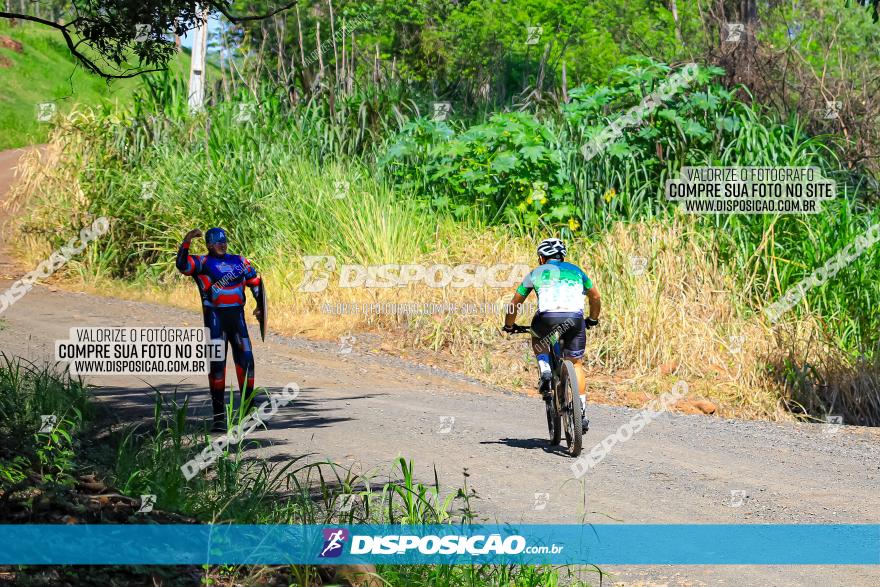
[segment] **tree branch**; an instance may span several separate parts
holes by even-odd
[[[113,66],[108,64],[103,66],[79,50],[80,45],[85,44],[88,48],[96,40],[84,38],[79,39],[75,42],[73,38],[80,30],[77,26],[83,19],[77,9],[77,17],[69,23],[61,24],[46,19],[31,15],[7,12],[0,12],[0,18],[13,19],[32,22],[58,30],[63,36],[71,54],[86,70],[107,80],[131,78],[145,73],[163,71],[166,67],[157,67],[149,69],[122,69],[119,65]],[[298,0],[289,0],[283,5],[265,14],[257,15],[236,15],[231,13],[226,2],[222,0],[207,0],[203,5],[209,10],[216,10],[232,23],[239,23],[264,20],[298,5]],[[160,59],[151,61],[150,65],[167,65]],[[130,39],[123,38],[116,40],[123,43],[130,42]],[[99,54],[104,55],[101,50],[95,49]],[[73,8],[78,9],[75,2]]]
[[[60,25],[52,21],[25,14],[0,12],[0,18],[14,19],[31,21],[58,29],[63,29],[65,25]]]
[[[78,45],[86,40],[83,39],[75,43],[67,29],[68,25],[62,25],[49,20],[24,14],[0,12],[0,18],[15,19],[30,21],[59,30],[63,36],[68,48],[73,56],[89,71],[105,79],[125,79],[135,77],[144,73],[164,71],[159,69],[138,70],[134,73],[113,74],[105,72],[97,64],[78,50]]]
[[[221,3],[213,1],[209,1],[205,3],[225,16],[230,22],[237,23],[249,21],[262,20],[269,18],[279,13],[294,7],[298,4],[298,0],[293,0],[287,4],[263,15],[239,16],[235,16],[229,12],[225,5]]]

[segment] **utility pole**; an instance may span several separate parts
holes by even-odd
[[[203,9],[201,13],[201,23],[198,27],[194,29],[194,36],[192,49],[190,79],[189,84],[189,105],[191,111],[198,111],[203,108],[205,83],[207,38],[208,28],[208,10]]]

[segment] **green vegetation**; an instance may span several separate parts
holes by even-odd
[[[63,115],[80,106],[96,106],[106,104],[130,105],[133,91],[141,84],[139,79],[120,80],[110,84],[77,66],[62,38],[53,30],[31,24],[20,24],[13,27],[4,19],[0,19],[0,37],[7,37],[22,44],[21,53],[0,44],[0,143],[0,150],[47,142],[52,126],[51,121],[38,120],[39,104],[53,103],[57,113]],[[189,72],[189,59],[187,54],[181,54],[170,63],[170,70],[178,74]]]
[[[76,437],[94,416],[94,409],[88,402],[87,393],[80,382],[57,376],[47,370],[34,368],[0,354],[0,481],[4,497],[9,488],[26,480],[28,471],[33,470],[50,483],[64,487],[72,485],[71,473]],[[41,415],[54,415],[57,421],[51,426],[45,426]]]
[[[0,34],[23,42],[24,54],[0,47],[0,148],[50,140],[51,170],[32,153],[22,163],[25,180],[14,195],[26,212],[16,220],[23,252],[42,258],[98,215],[112,218],[111,231],[66,266],[69,273],[105,292],[151,297],[157,290],[196,302],[191,284],[174,270],[173,257],[183,234],[194,227],[226,226],[233,251],[248,255],[265,279],[273,301],[272,328],[287,334],[327,336],[374,328],[407,349],[506,388],[534,381],[521,344],[498,337],[499,314],[324,316],[321,304],[395,302],[481,304],[508,302],[512,288],[434,288],[423,283],[391,288],[342,287],[332,280],[322,292],[301,292],[305,255],[334,255],[338,264],[533,264],[535,241],[553,234],[567,238],[572,261],[586,268],[603,295],[602,328],[591,331],[586,362],[638,401],[681,376],[723,416],[818,421],[833,413],[854,424],[880,425],[879,247],[871,249],[807,295],[775,325],[761,312],[878,221],[880,30],[863,4],[809,0],[790,5],[747,1],[720,4],[597,0],[474,0],[470,2],[322,0],[272,19],[214,29],[219,65],[210,71],[205,111],[192,114],[187,103],[185,54],[165,73],[110,85],[77,69],[55,32],[0,22]],[[474,515],[468,486],[450,492],[414,479],[412,463],[401,456],[381,479],[295,456],[279,465],[252,458],[261,449],[249,440],[227,450],[210,469],[187,482],[179,468],[211,440],[201,424],[186,420],[191,407],[183,396],[157,393],[152,423],[109,427],[79,381],[7,359],[0,371],[0,515],[27,516],[74,501],[84,475],[100,478],[124,495],[156,494],[158,511],[194,523],[469,523]],[[836,182],[838,196],[817,215],[684,215],[664,198],[664,186],[684,166],[812,166]],[[554,585],[571,580],[572,569],[496,566],[412,566],[374,569],[388,584]],[[584,157],[583,148],[621,115],[650,96],[688,63],[699,63],[695,80],[666,98],[594,157]],[[205,568],[202,580],[256,578],[265,568]],[[318,582],[319,568],[272,569],[268,572],[300,585]],[[36,121],[36,103],[58,102],[60,115],[47,124]],[[726,21],[744,23],[742,42],[722,41]],[[59,415],[51,432],[36,432],[43,414]],[[448,120],[432,117],[438,101],[452,105]],[[342,512],[342,495],[357,495],[357,507]],[[31,501],[34,488],[49,498]],[[638,256],[645,273],[631,270]],[[243,414],[229,410],[230,425]],[[836,116],[824,115],[838,101]]]
[[[173,73],[147,78],[130,105],[106,104],[59,120],[52,140],[63,154],[51,175],[30,161],[27,167],[30,212],[19,224],[33,255],[51,248],[99,214],[114,218],[110,234],[69,267],[92,283],[181,284],[169,258],[188,229],[222,224],[270,282],[279,307],[272,326],[291,333],[295,327],[330,336],[343,322],[317,316],[321,301],[353,301],[358,292],[328,290],[318,297],[297,295],[305,255],[334,255],[340,264],[532,262],[534,241],[551,233],[570,239],[577,260],[596,276],[609,310],[590,366],[609,371],[636,367],[643,382],[670,364],[706,383],[705,395],[722,403],[724,414],[779,418],[779,405],[805,419],[843,411],[851,422],[880,422],[872,368],[878,361],[875,333],[880,326],[876,287],[880,253],[873,248],[807,295],[778,325],[769,324],[762,311],[877,221],[877,114],[867,97],[877,93],[863,67],[880,64],[876,25],[865,8],[810,0],[800,12],[776,5],[757,8],[762,21],[745,23],[743,44],[716,43],[724,28],[719,16],[688,4],[675,15],[658,5],[520,0],[452,3],[339,0],[278,18],[284,23],[220,27],[215,41],[224,55],[205,111],[192,115],[187,105],[185,80]],[[684,166],[814,166],[836,181],[838,198],[817,215],[702,215],[684,219],[664,199],[664,184]],[[409,347],[460,355],[466,371],[500,384],[510,377],[495,355],[499,345],[491,335],[498,316],[434,318],[357,318],[357,327],[397,327]],[[586,159],[581,150],[596,134],[680,72],[685,61],[701,63],[695,80],[665,99],[596,156]],[[836,20],[853,35],[863,61],[851,61],[852,51],[830,52],[835,37],[806,16]],[[487,289],[443,292],[444,299],[496,303],[504,292]],[[628,257],[646,257],[650,276],[640,282],[625,274]],[[747,332],[754,348],[731,358],[725,340]],[[834,118],[824,117],[830,87],[848,104]],[[410,301],[437,301],[437,289],[409,287]],[[450,120],[431,119],[437,101],[452,102]],[[375,302],[397,293],[381,290],[363,294]],[[700,326],[680,315],[685,309],[702,317]],[[698,362],[686,348],[708,349]],[[536,43],[526,38],[533,27],[542,27]],[[339,35],[343,21],[358,28]]]
[[[318,308],[315,300],[296,295],[304,254],[330,254],[347,263],[417,262],[425,259],[453,263],[531,260],[530,243],[547,232],[562,233],[582,255],[580,262],[605,281],[604,291],[646,311],[632,326],[609,324],[608,338],[626,340],[630,346],[608,343],[594,360],[605,369],[631,355],[649,372],[680,355],[671,324],[656,326],[670,349],[648,350],[654,342],[630,331],[659,318],[650,310],[659,298],[633,298],[610,268],[627,264],[609,256],[601,267],[592,245],[631,247],[634,237],[608,237],[622,224],[651,222],[670,227],[677,212],[663,198],[663,184],[683,165],[813,165],[837,180],[840,197],[817,216],[696,217],[689,236],[666,237],[701,242],[712,270],[736,276],[723,303],[744,323],[761,324],[770,349],[750,357],[737,376],[738,396],[728,400],[754,414],[754,385],[767,386],[765,371],[817,362],[813,347],[792,355],[792,348],[773,339],[760,311],[859,234],[877,217],[864,198],[864,179],[858,174],[840,174],[833,139],[809,136],[795,117],[789,121],[741,100],[714,81],[720,71],[703,67],[692,87],[673,96],[601,154],[587,161],[580,148],[618,113],[637,103],[672,72],[669,66],[640,59],[614,70],[608,83],[571,89],[572,100],[560,110],[496,114],[470,124],[408,117],[369,91],[338,100],[332,110],[310,103],[291,106],[268,85],[240,86],[236,94],[194,117],[188,113],[182,82],[170,76],[148,80],[132,109],[77,114],[59,126],[55,139],[67,154],[53,179],[43,178],[32,193],[35,209],[21,229],[37,236],[62,225],[65,235],[99,214],[115,218],[109,236],[88,252],[80,269],[84,274],[152,283],[174,283],[177,278],[168,257],[191,226],[227,225],[233,240],[276,285],[280,303],[294,314],[275,319],[282,329]],[[880,325],[873,286],[880,253],[871,249],[827,284],[812,290],[786,321],[839,352],[819,377],[849,391],[865,385],[843,376],[860,354],[873,354],[872,332]],[[497,317],[485,316],[470,324],[443,324],[445,344],[416,318],[408,319],[412,345],[463,352],[463,346],[491,355],[492,345],[484,337]],[[870,422],[878,415],[859,406],[859,392],[822,392],[802,407],[802,381],[793,388],[782,382],[762,404],[771,415],[779,398],[794,411],[822,417],[823,410],[841,409],[842,396],[855,421]],[[648,257],[658,275],[665,248],[653,238],[648,248],[628,253]],[[508,253],[495,253],[498,235],[507,235]],[[68,212],[83,195],[88,204],[77,217]],[[481,300],[496,301],[497,291],[477,292]],[[699,285],[686,303],[702,305]],[[487,242],[485,251],[473,250],[472,241]],[[728,359],[720,355],[710,362],[723,365]]]

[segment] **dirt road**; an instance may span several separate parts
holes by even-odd
[[[880,434],[875,430],[847,426],[835,431],[819,425],[772,423],[669,414],[656,419],[628,442],[619,445],[581,481],[573,481],[569,457],[546,448],[543,406],[534,398],[487,389],[464,378],[396,359],[376,351],[379,341],[364,335],[351,346],[270,336],[265,343],[254,339],[258,385],[276,389],[295,381],[303,390],[301,396],[252,437],[271,442],[260,455],[277,461],[307,453],[384,476],[398,454],[413,460],[418,473],[428,482],[436,466],[442,482],[449,490],[461,486],[465,468],[469,486],[477,490],[476,511],[486,521],[552,523],[880,523]],[[52,359],[55,339],[67,339],[69,328],[77,326],[201,325],[196,312],[36,287],[0,316],[0,350],[39,362]],[[622,584],[641,585],[880,585],[880,567],[661,567],[608,568]],[[123,419],[141,418],[152,401],[151,386],[193,395],[194,417],[206,415],[205,376],[183,378],[91,377],[97,395]],[[585,444],[595,445],[633,415],[633,409],[593,405],[588,412],[593,423]],[[23,272],[7,264],[0,269],[0,292]]]

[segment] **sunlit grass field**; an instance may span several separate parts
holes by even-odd
[[[51,120],[38,119],[39,104],[52,103],[58,115],[65,115],[78,105],[97,106],[103,104],[129,105],[141,81],[134,79],[115,80],[111,83],[87,72],[76,64],[60,34],[46,27],[25,23],[12,27],[6,19],[0,19],[0,36],[7,37],[22,44],[22,53],[0,46],[0,150],[47,142],[52,127]],[[168,66],[176,74],[188,74],[190,62],[188,51],[184,49]]]

